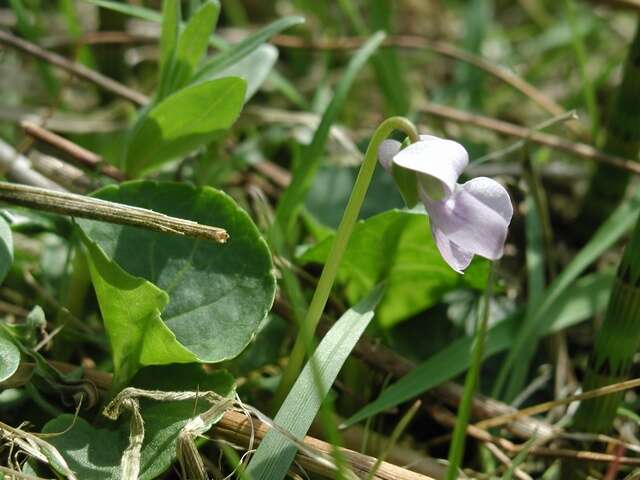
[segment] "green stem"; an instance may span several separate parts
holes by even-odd
[[[279,405],[283,401],[300,372],[305,359],[306,345],[312,345],[314,332],[323,312],[337,273],[338,269],[363,203],[377,163],[377,154],[378,146],[395,130],[404,131],[413,143],[419,139],[415,126],[408,120],[402,117],[391,117],[383,122],[374,133],[367,150],[342,219],[339,226],[327,260],[307,312],[302,322],[290,357],[274,399],[275,404]]]
[[[463,396],[459,408],[449,452],[446,480],[457,480],[459,470],[464,452],[466,432],[470,417],[472,402],[475,391],[477,386],[479,374],[484,354],[484,346],[488,328],[489,308],[493,282],[493,264],[491,264],[487,286],[485,293],[483,309],[476,331],[476,335],[472,352],[472,363],[466,375]]]

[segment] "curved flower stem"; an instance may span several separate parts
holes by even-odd
[[[474,394],[477,387],[479,374],[484,354],[484,346],[488,328],[489,310],[489,305],[492,293],[493,279],[493,263],[490,263],[490,267],[482,312],[477,325],[472,354],[472,362],[465,379],[463,396],[460,404],[451,442],[449,452],[446,480],[456,480],[459,476],[459,470],[462,459],[464,453],[466,433],[470,417],[471,408]]]
[[[309,307],[303,320],[299,327],[299,331],[292,351],[274,399],[274,403],[277,408],[283,401],[301,370],[305,357],[305,353],[309,354],[313,344],[313,335],[323,312],[337,273],[339,266],[355,224],[357,220],[377,163],[377,155],[378,147],[395,129],[406,133],[412,143],[419,140],[416,128],[410,121],[403,117],[390,117],[381,123],[374,133],[369,144],[347,205],[337,230],[335,238]]]

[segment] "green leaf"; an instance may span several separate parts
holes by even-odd
[[[237,44],[232,46],[218,54],[205,64],[195,76],[192,81],[197,83],[212,77],[215,73],[233,65],[248,55],[265,42],[272,36],[284,30],[293,26],[304,22],[304,18],[297,16],[290,16],[279,19],[275,21],[251,35]]]
[[[500,392],[507,378],[511,374],[505,398],[512,398],[519,392],[526,381],[530,362],[535,350],[539,334],[547,329],[553,319],[546,311],[569,286],[586,268],[609,248],[626,232],[632,227],[640,209],[640,189],[631,200],[621,205],[597,231],[588,243],[580,251],[553,282],[546,291],[537,308],[527,315],[516,339],[505,361],[502,365],[495,387],[496,397]]]
[[[14,259],[13,244],[13,239],[11,229],[4,217],[0,216],[0,282],[4,281],[5,278],[10,269]]]
[[[160,166],[166,162],[186,154],[212,140],[218,132],[228,129],[238,117],[244,100],[245,90],[245,83],[241,78],[230,77],[205,82],[185,88],[167,98],[151,109],[136,128],[128,146],[126,158],[126,170],[129,175],[135,177]]]
[[[274,238],[288,232],[297,211],[304,202],[305,197],[313,182],[315,175],[320,167],[323,156],[325,146],[331,126],[335,121],[347,99],[349,91],[357,75],[370,58],[382,43],[385,37],[384,32],[378,32],[369,39],[358,51],[351,60],[336,88],[334,96],[324,112],[321,120],[315,132],[310,145],[304,149],[301,161],[296,164],[293,170],[292,180],[279,201],[276,212],[276,218],[272,233]]]
[[[377,399],[359,411],[345,422],[343,426],[349,426],[376,414],[394,407],[423,393],[441,383],[454,378],[465,371],[469,367],[471,356],[471,349],[474,337],[468,336],[455,342],[415,368],[408,374],[384,390]],[[554,302],[546,312],[550,321],[545,327],[544,334],[550,334],[576,324],[605,309],[614,277],[611,272],[588,275],[578,280],[570,289],[566,289]],[[521,327],[521,314],[516,313],[497,324],[489,330],[485,347],[485,358],[509,348],[517,337]]]
[[[129,442],[129,418],[125,414],[115,425],[108,428],[97,428],[82,418],[76,418],[69,414],[64,414],[47,423],[43,429],[44,433],[59,433],[48,439],[62,454],[72,470],[83,480],[120,480],[119,466],[122,455]],[[179,432],[189,419],[208,409],[208,404],[202,401],[162,402],[142,399],[140,403],[145,429],[145,435],[141,453],[141,466],[139,479],[144,480],[157,478],[176,460],[176,443]],[[152,367],[142,370],[134,380],[133,385],[145,389],[169,391],[214,391],[228,397],[233,391],[233,377],[224,371],[218,371],[208,375],[194,365],[174,365],[161,367]]]
[[[481,289],[487,281],[488,263],[482,259],[475,259],[471,267],[461,276],[450,268],[442,258],[431,236],[428,217],[423,214],[411,211],[391,210],[359,222],[354,229],[338,272],[338,280],[345,285],[347,298],[353,302],[363,296],[382,280],[386,282],[385,295],[377,311],[377,320],[381,325],[388,327],[437,303],[448,291],[465,286]],[[331,235],[304,253],[299,259],[305,262],[325,262],[335,235]]]
[[[0,383],[10,378],[16,371],[20,363],[20,351],[16,345],[2,334],[2,330],[0,330]]]
[[[378,287],[364,299],[344,314],[332,327],[323,339],[295,383],[273,421],[299,439],[304,438],[322,403],[347,358],[374,315],[374,310],[382,295],[382,288]],[[284,478],[297,452],[296,446],[280,433],[271,429],[262,441],[247,468],[247,473],[255,480],[279,480]],[[315,372],[312,363],[315,362]]]
[[[209,38],[217,22],[220,10],[220,5],[218,1],[207,0],[190,18],[180,36],[176,50],[175,63],[172,74],[170,91],[172,92],[181,88],[187,84],[206,51],[209,42]],[[230,74],[226,76],[241,76]]]
[[[246,81],[247,87],[245,97],[245,103],[254,95],[266,79],[276,62],[278,57],[278,50],[273,46],[269,44],[264,44],[234,64],[220,71],[213,74],[210,79],[232,76],[241,78]]]
[[[181,19],[181,7],[180,0],[163,0],[162,23],[160,42],[159,86],[156,96],[156,101],[160,101],[170,93],[171,79],[174,69],[179,30]]]
[[[152,209],[158,212],[228,229],[231,238],[225,245],[130,227],[87,220],[77,220],[83,231],[106,255],[104,271],[91,269],[106,327],[115,322],[119,331],[109,332],[110,337],[141,335],[137,330],[143,326],[126,318],[128,313],[144,305],[140,312],[153,318],[144,317],[147,325],[157,326],[155,311],[161,311],[162,320],[182,345],[202,362],[217,362],[237,356],[247,345],[272,304],[276,290],[270,252],[249,216],[227,195],[210,187],[194,188],[187,185],[169,182],[134,181],[102,189],[94,195],[107,200]],[[149,364],[148,357],[158,360],[165,357],[165,347],[137,346],[148,356],[141,357],[141,363]],[[109,289],[120,291],[119,295],[134,299],[132,304],[120,302]],[[144,335],[144,344],[161,336],[167,341],[166,333],[155,331],[157,336]],[[124,270],[116,276],[112,262]],[[92,251],[91,259],[95,263],[102,259]],[[101,291],[104,282],[108,283],[108,290]]]

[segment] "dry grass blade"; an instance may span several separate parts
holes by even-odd
[[[485,420],[473,425],[479,428],[487,429],[501,426],[521,417],[536,415],[550,410],[558,406],[567,405],[574,402],[612,394],[626,390],[635,388],[640,386],[640,378],[630,380],[610,385],[592,390],[579,394],[552,401],[546,402],[516,411],[512,413]]]

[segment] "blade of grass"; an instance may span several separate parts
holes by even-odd
[[[411,372],[384,390],[377,398],[343,423],[342,427],[348,427],[371,416],[394,407],[423,393],[439,384],[452,379],[467,369],[470,364],[470,353],[474,337],[464,337],[454,342],[418,366]],[[613,278],[612,274],[597,273],[586,276],[578,280],[568,289],[562,292],[548,308],[547,313],[550,320],[543,333],[547,334],[561,330],[593,316],[597,312],[605,308]],[[522,312],[516,312],[489,329],[485,349],[485,358],[509,348],[517,337],[522,317]]]
[[[176,51],[179,35],[179,28],[181,20],[181,4],[179,0],[164,0],[163,3],[160,45],[159,78],[156,96],[156,101],[159,102],[170,94],[171,80],[175,64]]]
[[[634,197],[620,206],[565,268],[561,274],[551,283],[537,309],[526,316],[518,335],[507,357],[503,363],[494,388],[493,396],[497,398],[507,384],[503,398],[508,400],[514,398],[524,385],[529,368],[530,361],[534,353],[540,333],[547,329],[553,320],[548,314],[549,308],[557,299],[583,271],[618,240],[625,233],[632,227],[637,214],[640,209],[640,189]]]
[[[304,22],[304,18],[297,16],[288,16],[275,21],[246,38],[240,42],[227,48],[207,62],[203,66],[193,77],[192,82],[199,82],[205,80],[214,74],[234,64],[252,52],[260,45],[267,41],[270,37],[286,29]]]
[[[367,297],[345,313],[335,324],[323,339],[295,383],[275,418],[274,422],[301,440],[307,432],[330,388],[347,358],[374,315],[374,309],[382,297],[383,289],[378,287]],[[247,473],[255,480],[279,480],[285,477],[298,449],[283,435],[272,429],[267,433],[247,467]],[[317,367],[318,379],[314,373],[313,362]]]

